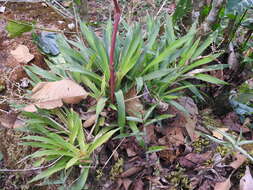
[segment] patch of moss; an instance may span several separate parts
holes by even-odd
[[[227,154],[232,152],[230,148],[225,146],[220,145],[218,146],[217,146],[216,150],[214,151],[218,153],[223,157],[227,155]]]
[[[0,80],[0,92],[4,91],[5,89],[5,84],[3,80]]]
[[[209,145],[210,145],[210,141],[208,139],[202,138],[200,136],[200,138],[193,142],[192,145],[194,149],[194,152],[199,153],[200,153],[204,152],[206,147]]]
[[[123,172],[123,167],[124,161],[121,157],[120,159],[118,159],[116,163],[112,166],[110,173],[110,179],[113,180],[117,177]]]
[[[170,189],[173,190],[181,189],[188,190],[192,189],[190,185],[190,180],[188,176],[186,175],[185,174],[185,169],[179,166],[181,165],[177,164],[175,168],[176,169],[171,172],[170,172],[168,176],[166,176],[166,179],[174,186]]]

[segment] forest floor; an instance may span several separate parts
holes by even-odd
[[[183,97],[180,102],[189,112],[191,116],[186,116],[181,112],[171,108],[171,112],[176,113],[177,118],[169,121],[162,126],[152,125],[146,127],[146,134],[145,141],[151,145],[163,145],[169,147],[167,150],[146,154],[139,145],[135,137],[131,137],[110,141],[95,155],[97,162],[88,179],[88,186],[90,190],[108,190],[112,189],[119,190],[134,190],[183,189],[210,190],[216,188],[215,190],[228,190],[227,187],[217,189],[217,184],[230,178],[234,185],[231,189],[237,190],[247,165],[253,170],[253,165],[245,157],[238,153],[233,153],[232,149],[220,145],[200,136],[194,132],[195,128],[202,129],[207,125],[211,125],[226,131],[237,133],[242,129],[245,136],[252,139],[252,132],[246,127],[247,123],[241,123],[239,117],[232,110],[221,116],[213,114],[214,105],[197,105],[188,97]],[[10,104],[22,103],[24,94],[29,87],[27,76],[24,71],[23,66],[33,64],[46,69],[44,57],[35,44],[31,33],[26,33],[17,38],[10,38],[5,28],[7,23],[6,19],[0,19],[0,140],[0,168],[19,169],[33,167],[29,161],[18,162],[34,150],[18,145],[23,134],[15,129],[22,125],[22,120],[16,121],[17,110],[11,108]],[[73,33],[75,29],[69,29],[67,25],[75,21],[61,16],[50,7],[43,3],[14,3],[8,2],[6,6],[6,11],[0,15],[7,19],[12,19],[25,21],[36,22],[38,26],[53,30],[65,30]],[[0,170],[0,189],[7,190],[46,189],[58,189],[57,185],[32,186],[26,183],[39,171],[20,172],[16,171],[5,172]],[[108,19],[113,8],[109,0],[103,1],[89,1],[89,22],[96,27],[98,32],[100,28]],[[162,6],[148,1],[144,3],[134,4],[132,8],[127,6],[123,7],[124,13],[133,12],[126,16],[129,23],[134,20],[141,20],[147,13],[155,15]],[[23,63],[16,60],[11,52],[21,45],[25,45],[34,57],[29,63]],[[175,5],[171,4],[164,7],[162,11],[172,12]],[[219,134],[215,134],[217,138],[223,138]],[[184,126],[189,126],[186,132]],[[185,138],[189,139],[187,144]]]

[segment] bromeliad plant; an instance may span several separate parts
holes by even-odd
[[[207,65],[221,55],[221,51],[204,56],[202,54],[214,41],[217,35],[216,32],[203,42],[199,39],[195,39],[197,30],[195,24],[185,36],[176,35],[174,29],[171,17],[166,18],[165,22],[161,23],[161,19],[155,20],[148,16],[146,30],[142,31],[141,24],[137,23],[131,27],[122,20],[122,32],[118,35],[115,47],[113,68],[115,72],[112,75],[110,63],[110,43],[112,40],[112,23],[109,21],[103,33],[103,37],[97,36],[85,23],[81,23],[82,37],[86,40],[85,44],[80,38],[75,41],[69,40],[62,36],[59,36],[59,47],[61,51],[60,55],[56,57],[49,57],[48,65],[50,69],[50,73],[35,66],[27,66],[26,71],[35,84],[43,78],[47,80],[58,80],[63,77],[71,77],[80,83],[84,83],[90,90],[91,96],[98,100],[102,96],[109,97],[113,90],[110,81],[113,75],[115,79],[115,91],[122,90],[124,95],[133,87],[137,87],[137,92],[141,93],[145,85],[154,97],[158,100],[168,102],[179,97],[176,93],[184,89],[188,88],[194,92],[198,97],[203,98],[195,86],[191,84],[189,79],[195,79],[216,84],[226,84],[225,82],[204,73],[205,72],[222,69],[228,65],[222,64]],[[160,33],[164,27],[164,33]]]
[[[40,110],[36,113],[25,112],[24,114],[27,118],[26,127],[29,131],[34,133],[37,135],[30,135],[23,138],[25,140],[30,142],[24,142],[20,144],[40,148],[40,149],[27,157],[37,159],[37,165],[54,161],[52,166],[42,172],[30,181],[31,182],[50,177],[53,174],[62,170],[68,171],[73,165],[79,165],[82,169],[80,177],[76,184],[73,186],[84,186],[92,160],[91,157],[94,151],[104,143],[108,141],[111,137],[119,129],[112,129],[112,127],[105,127],[99,131],[92,141],[88,142],[85,136],[81,120],[77,112],[60,109],[55,110],[51,111]]]

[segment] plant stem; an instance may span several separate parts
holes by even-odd
[[[116,78],[114,64],[114,56],[116,43],[116,39],[118,30],[119,23],[120,21],[121,13],[117,0],[113,0],[114,6],[114,24],[112,37],[110,53],[110,82],[109,80],[110,88],[110,98],[112,103],[114,103],[115,97],[114,91],[115,93]]]

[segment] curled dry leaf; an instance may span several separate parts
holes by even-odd
[[[27,46],[23,45],[19,45],[15,50],[11,51],[11,55],[20,63],[27,63],[31,61],[34,57],[35,56],[29,53],[29,48],[28,50]]]
[[[235,169],[238,169],[247,159],[247,157],[246,156],[241,154],[238,152],[237,152],[235,156],[235,159],[237,160],[235,160],[229,164],[229,165]]]
[[[135,88],[131,88],[133,89],[130,89],[126,95],[126,100],[127,98],[125,105],[126,103],[126,112],[130,115],[136,117],[138,117],[138,113],[139,114],[143,115],[144,113],[144,108],[140,100],[137,96],[137,93]]]
[[[252,190],[253,188],[253,178],[250,172],[250,170],[248,166],[246,168],[245,175],[241,178],[240,183],[240,190]]]
[[[196,105],[193,100],[189,97],[181,97],[178,101],[179,104],[185,108],[186,111],[187,109],[188,114],[184,113],[181,111],[175,109],[174,107],[170,106],[169,109],[169,113],[173,113],[172,114],[177,116],[177,118],[174,122],[169,125],[172,127],[180,127],[184,126],[184,127],[192,141],[196,140],[197,139],[199,135],[196,133],[195,129],[197,125],[198,109]]]
[[[53,82],[42,82],[37,84],[32,91],[31,99],[36,103],[27,106],[22,110],[30,112],[34,112],[37,110],[36,107],[43,109],[52,109],[63,106],[63,102],[67,104],[75,104],[79,103],[82,99],[85,99],[88,95],[88,93],[79,85],[73,81],[68,79],[62,79],[64,80]]]
[[[219,131],[215,130],[213,131],[212,132],[214,137],[216,137],[218,139],[222,140],[223,138],[223,136]],[[219,130],[223,132],[226,132],[230,129],[226,128],[219,128]]]
[[[144,184],[142,180],[140,178],[135,184],[133,190],[144,190]]]
[[[226,181],[217,183],[215,185],[214,190],[228,190],[232,187],[231,186],[230,176]]]
[[[96,114],[91,115],[83,124],[83,127],[87,128],[90,127],[95,123],[96,119]]]
[[[124,185],[125,190],[128,190],[130,186],[132,183],[132,181],[130,179],[126,178],[124,179],[122,179],[123,187]]]
[[[212,154],[212,153],[213,152],[209,151],[207,152],[206,152],[202,154],[194,153],[190,153],[185,156],[180,158],[179,162],[181,166],[188,168],[193,168],[201,164],[207,160],[209,159]]]
[[[130,168],[129,169],[123,172],[120,176],[121,177],[128,177],[133,175],[137,173],[143,169],[143,167],[139,167],[138,166]]]

